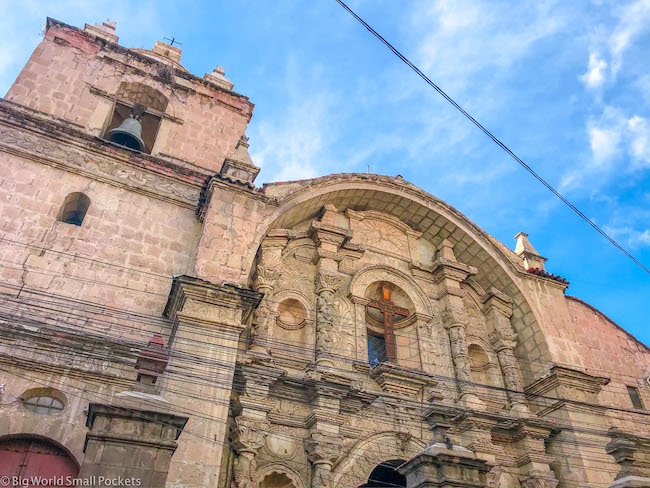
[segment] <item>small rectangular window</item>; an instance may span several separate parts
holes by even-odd
[[[634,410],[635,409],[641,410],[645,408],[644,407],[640,397],[638,389],[635,387],[627,386],[628,393],[632,402]]]
[[[387,361],[387,357],[385,339],[383,336],[375,335],[368,332],[368,356],[370,365],[373,366],[379,363],[385,362]]]

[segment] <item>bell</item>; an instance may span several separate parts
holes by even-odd
[[[110,141],[115,143],[135,150],[144,151],[145,145],[141,137],[142,133],[142,124],[140,120],[133,115],[132,115],[123,121],[120,126],[111,130],[106,133],[105,138]]]

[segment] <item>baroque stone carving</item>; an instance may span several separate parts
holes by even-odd
[[[334,299],[334,295],[341,283],[341,276],[337,274],[324,272],[319,272],[315,278],[315,291],[317,295],[317,307],[316,328],[317,336],[316,340],[317,352],[317,360],[325,356],[330,356],[335,353],[335,331],[336,325],[335,320]]]
[[[314,266],[288,255],[283,261],[282,266],[282,274],[277,285],[278,289],[286,290],[289,289],[296,289],[301,291],[310,289],[313,280],[312,276],[314,275],[313,267]]]
[[[520,476],[520,481],[523,488],[556,488],[559,483],[552,472],[544,472],[536,470],[530,470],[527,474]]]
[[[358,223],[355,233],[364,244],[386,251],[406,257],[409,257],[408,241],[406,236],[403,231],[391,224],[374,219],[364,219]]]
[[[499,466],[494,466],[487,474],[487,488],[500,488],[501,484],[500,478],[501,480],[502,471]]]
[[[343,437],[328,435],[318,432],[313,432],[308,440],[306,445],[309,461],[313,464],[314,468],[312,483],[312,488],[325,488],[330,486],[330,478],[332,466],[341,455],[343,442]]]
[[[239,488],[255,488],[254,478],[256,469],[256,456],[257,452],[262,446],[270,428],[270,422],[241,416],[236,418],[231,431],[231,440],[233,448],[239,455],[236,459],[233,467],[234,471],[235,485]]]
[[[199,203],[200,188],[173,181],[166,177],[138,169],[125,162],[120,164],[97,155],[86,154],[38,136],[6,128],[0,128],[0,142],[9,147],[14,146],[38,155],[43,156],[57,163],[72,167],[101,178],[109,179],[128,187],[142,190],[176,200],[179,200],[191,207],[195,207]]]

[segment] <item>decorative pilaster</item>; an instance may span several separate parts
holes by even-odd
[[[334,366],[336,328],[334,308],[334,296],[342,283],[342,277],[338,270],[339,262],[344,258],[337,252],[353,236],[351,231],[336,225],[336,208],[329,203],[321,209],[320,221],[313,221],[309,233],[317,247],[317,273],[315,277],[316,311],[316,366]]]
[[[224,450],[221,442],[226,439],[229,414],[228,403],[232,395],[231,386],[233,382],[241,334],[250,323],[254,310],[263,298],[261,293],[228,285],[217,284],[187,276],[176,276],[164,314],[175,324],[169,342],[173,343],[174,351],[170,361],[172,367],[180,360],[180,368],[185,368],[187,359],[202,357],[210,360],[194,365],[197,375],[212,380],[211,384],[202,385],[200,394],[210,402],[200,402],[197,412],[198,417],[210,418],[214,421],[201,423],[201,436],[189,436],[184,443],[186,449],[201,453],[200,459],[192,462],[192,470],[202,486],[214,486],[214,473],[221,473]],[[176,395],[173,391],[186,389],[185,378],[167,377],[168,395]],[[171,397],[170,401],[183,402],[185,398],[180,395]],[[212,347],[204,348],[206,337],[210,338]]]
[[[609,430],[609,436],[612,440],[605,447],[607,453],[614,457],[616,463],[620,465],[620,470],[616,476],[614,481],[609,488],[621,488],[644,487],[650,486],[650,439],[637,436],[624,432],[614,427]]]
[[[231,444],[238,456],[235,460],[234,469],[235,486],[238,488],[255,488],[254,478],[256,469],[256,455],[258,451],[262,446],[265,438],[270,428],[270,423],[264,419],[256,419],[243,416],[236,417],[231,433]]]
[[[503,374],[511,411],[516,414],[530,415],[527,401],[523,389],[523,382],[520,369],[514,353],[516,345],[517,334],[513,331],[510,321],[513,312],[512,299],[493,287],[483,298],[484,310],[488,322],[488,326],[491,330],[490,335],[490,341],[497,354],[498,360]]]
[[[261,246],[259,258],[254,280],[254,287],[256,291],[263,294],[264,298],[255,312],[253,321],[251,350],[263,353],[269,353],[269,342],[272,338],[272,325],[276,315],[273,311],[274,307],[271,306],[274,289],[282,271],[281,264],[281,254],[288,241],[286,231],[270,231]]]
[[[309,460],[313,464],[312,488],[326,488],[330,486],[330,478],[333,465],[342,453],[342,443],[343,439],[339,436],[326,434],[318,432],[313,432],[307,441],[306,448]]]
[[[315,288],[317,308],[316,329],[317,334],[316,339],[316,363],[334,365],[332,358],[335,354],[335,337],[334,306],[333,301],[334,295],[339,288],[342,280],[340,275],[333,273],[320,270],[315,278]]]
[[[469,276],[478,272],[474,267],[457,262],[450,241],[444,239],[437,249],[437,258],[433,266],[433,274],[435,281],[440,287],[439,296],[443,304],[441,316],[444,326],[448,332],[455,374],[460,394],[459,400],[464,404],[479,409],[485,408],[477,396],[475,387],[472,382],[468,349],[465,329],[469,322],[469,315],[463,303],[464,292],[459,285]]]

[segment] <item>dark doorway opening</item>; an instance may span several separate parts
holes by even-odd
[[[395,469],[406,461],[400,460],[392,460],[378,464],[370,475],[366,484],[360,486],[359,488],[406,488],[406,478]]]

